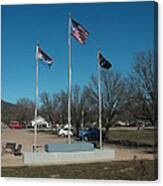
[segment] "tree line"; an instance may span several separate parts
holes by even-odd
[[[101,74],[102,96],[102,122],[104,127],[108,130],[110,126],[114,126],[117,121],[129,122],[127,123],[138,121],[140,120],[149,123],[153,126],[157,124],[157,66],[154,57],[150,51],[144,53],[140,53],[135,56],[135,62],[131,71],[128,75],[124,77],[118,72],[111,70],[110,71],[102,70]],[[97,75],[91,75],[89,82],[86,86],[82,88],[78,85],[72,86],[72,123],[78,130],[83,124],[87,125],[98,124],[98,82]],[[53,125],[60,124],[66,124],[68,112],[67,108],[68,100],[68,93],[64,89],[59,92],[51,95],[45,91],[40,94],[40,104],[38,112],[42,116],[49,122]],[[7,122],[12,119],[29,122],[33,119],[34,115],[34,102],[26,98],[20,98],[16,104],[19,108],[17,112],[15,113],[14,118],[7,117],[9,111],[2,106],[2,121]]]

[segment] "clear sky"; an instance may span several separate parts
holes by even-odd
[[[112,69],[121,73],[126,76],[130,71],[134,62],[134,55],[139,52],[146,51],[154,48],[154,2],[139,2],[135,3],[112,3],[78,4],[68,4],[28,5],[18,5],[2,6],[2,79],[2,99],[14,103],[20,98],[25,97],[34,100],[35,96],[35,47],[38,40],[42,48],[54,59],[54,63],[51,69],[40,63],[39,68],[39,93],[46,91],[51,94],[62,89],[67,90],[68,84],[68,13],[71,12],[73,18],[84,26],[90,33],[85,45],[81,45],[72,37],[72,81],[73,85],[78,84],[82,87],[86,85],[89,81],[90,76],[97,73],[97,61],[96,57],[97,49],[101,48],[103,55],[111,61],[112,65]]]

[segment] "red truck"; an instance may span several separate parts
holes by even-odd
[[[23,127],[23,125],[18,121],[10,121],[9,126],[10,129],[22,129]]]

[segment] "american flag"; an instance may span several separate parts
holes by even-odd
[[[89,34],[87,30],[80,24],[72,19],[71,22],[71,33],[73,37],[74,35],[74,38],[78,40],[80,44],[85,44],[85,40],[86,40]]]
[[[39,45],[37,45],[37,49],[36,54],[37,59],[42,60],[42,61],[50,66],[52,65],[53,61],[51,57],[50,58],[48,54],[47,54],[41,49]]]

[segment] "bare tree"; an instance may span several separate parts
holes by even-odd
[[[83,102],[83,106],[85,113],[85,120],[86,124],[98,122],[98,82],[96,76],[91,76],[90,81],[88,85],[84,87],[82,96]]]
[[[52,125],[54,121],[54,114],[53,105],[53,101],[51,97],[47,92],[42,92],[44,93],[41,93],[40,97],[42,105],[41,108],[41,113],[45,118],[45,119],[51,123]]]
[[[73,89],[73,93],[72,106],[73,110],[72,108],[72,119],[73,125],[76,127],[77,137],[79,133],[79,128],[81,127],[82,117],[82,111],[84,111],[83,104],[84,103],[82,98],[82,94],[80,88],[80,86],[79,85],[75,85]]]
[[[21,98],[17,101],[17,105],[19,110],[17,114],[17,120],[28,123],[28,122],[32,120],[34,116],[34,102],[33,102],[27,98]]]
[[[102,92],[103,118],[103,126],[105,126],[107,131],[109,131],[109,127],[112,126],[117,119],[119,114],[121,114],[122,104],[123,106],[124,100],[124,90],[125,92],[123,77],[122,79],[121,75],[115,72],[111,72],[103,71],[102,74],[102,80],[101,78],[102,84]],[[92,108],[96,108],[96,113],[95,115],[94,113],[94,117],[99,115],[97,113],[98,113],[97,108],[98,110],[98,86],[97,77],[93,76],[92,76],[89,84],[85,89],[85,94],[87,101]],[[98,116],[96,119],[97,122]]]
[[[66,92],[63,90],[61,91],[57,94],[58,108],[59,113],[60,117],[60,123],[63,124],[67,124],[68,120],[67,121],[68,109],[67,111],[68,107],[68,96],[67,92]]]
[[[108,132],[107,134],[109,135],[109,128],[116,123],[116,122],[119,118],[119,116],[123,114],[123,106],[125,102],[125,87],[124,80],[120,74],[116,72],[110,71],[112,72],[103,71],[102,77],[103,87],[103,94],[102,98],[103,102],[103,121]]]
[[[66,124],[67,122],[67,93],[63,90],[58,93],[54,93],[52,96],[46,92],[43,92],[40,97],[41,99],[41,104],[42,102],[41,109],[41,113],[46,119],[48,121],[53,125],[58,124],[56,123],[62,124]]]
[[[153,56],[151,52],[146,53],[140,53],[136,55],[135,62],[132,73],[130,74],[128,84],[128,104],[130,112],[133,116],[133,118],[138,119],[139,119],[150,122],[153,126],[157,118],[157,114],[154,114],[155,109],[157,109],[157,76],[156,71],[157,65],[155,64]]]

